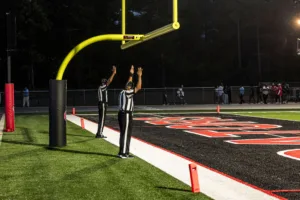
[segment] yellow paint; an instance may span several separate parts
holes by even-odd
[[[121,49],[126,49],[133,46],[152,39],[154,38],[168,33],[179,29],[180,25],[178,21],[178,0],[173,0],[173,23],[170,24],[165,26],[146,34],[147,35],[137,35],[127,34],[126,36],[126,0],[122,0],[122,34],[111,34],[96,36],[88,39],[82,42],[69,52],[69,53],[63,61],[60,67],[57,75],[56,80],[62,80],[65,71],[68,65],[75,55],[79,53],[81,50],[90,45],[97,42],[106,41],[110,40],[113,41],[122,41]],[[130,42],[125,42],[125,41],[129,41]]]
[[[178,23],[174,23],[170,24],[158,29],[146,34],[141,40],[126,42],[125,44],[121,45],[121,49],[123,49],[123,50],[131,47],[146,41],[150,40],[154,38],[168,33],[179,29],[180,28],[180,24],[177,22]]]
[[[122,34],[125,35],[126,33],[126,0],[122,0]],[[123,39],[122,44],[125,44],[126,41],[125,42]]]
[[[173,23],[177,23],[178,21],[178,0],[173,0]]]
[[[136,41],[132,41],[124,43],[121,45],[121,49],[123,50],[139,44],[152,39],[154,38],[168,33],[179,29],[180,27],[180,25],[178,21],[178,0],[173,0],[173,23],[165,26],[161,28],[155,30],[149,33],[145,34],[144,38],[141,39],[143,40]],[[124,23],[125,25],[125,22]]]
[[[69,63],[75,55],[79,53],[81,50],[90,45],[97,42],[106,41],[110,41],[108,40],[114,41],[133,40],[139,40],[144,36],[142,35],[125,35],[125,36],[121,34],[109,34],[107,35],[102,35],[93,37],[82,42],[70,51],[69,53],[63,61],[60,67],[57,75],[56,80],[62,80],[64,73]]]

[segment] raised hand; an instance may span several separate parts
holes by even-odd
[[[134,74],[134,66],[132,64],[130,71],[131,74]]]
[[[117,70],[116,71],[116,66],[113,66],[112,69],[113,74],[116,74]]]
[[[142,76],[143,69],[140,67],[139,66],[137,73],[138,76]]]

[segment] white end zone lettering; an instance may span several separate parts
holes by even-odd
[[[278,155],[291,159],[297,160],[300,161],[300,149],[293,149],[289,150],[286,150],[277,152]]]

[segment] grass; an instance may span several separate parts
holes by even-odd
[[[34,200],[55,199],[71,200],[82,199],[105,199],[110,200],[129,199],[192,199],[206,200],[211,198],[209,198],[202,194],[194,194],[190,192],[190,187],[177,180],[138,158],[121,160],[115,156],[119,149],[103,140],[95,139],[94,135],[81,129],[74,124],[68,123],[67,147],[50,150],[48,148],[48,116],[34,115],[27,115],[16,116],[16,131],[13,133],[4,133],[0,149],[0,158],[1,162],[0,167],[0,186],[1,190],[0,195],[1,200],[11,199],[15,200],[22,199]]]
[[[291,120],[296,121],[300,121],[299,115],[300,117],[300,112],[295,112],[283,111],[279,112],[279,111],[274,112],[270,111],[266,111],[264,112],[237,112],[237,114],[244,116],[248,116],[257,117],[273,119]]]

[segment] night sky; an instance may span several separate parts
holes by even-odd
[[[97,43],[85,49],[74,58],[67,69],[64,78],[68,80],[68,89],[95,88],[99,85],[101,78],[110,76],[111,65],[116,65],[118,69],[116,78],[111,87],[116,88],[123,87],[128,77],[129,68],[131,64],[144,67],[143,86],[148,88],[159,87],[177,87],[182,84],[187,87],[215,86],[221,82],[231,85],[245,85],[256,84],[260,81],[289,82],[299,82],[300,66],[300,58],[297,54],[297,39],[300,34],[300,24],[296,23],[300,12],[300,4],[295,0],[200,0],[179,0],[179,21],[181,25],[180,30],[157,38],[126,50],[120,50],[120,42],[107,42]],[[84,40],[97,35],[121,32],[121,0],[88,1],[78,0],[55,0],[51,1],[43,0],[11,0],[2,2],[0,9],[0,59],[0,91],[6,81],[6,24],[5,13],[10,12],[16,16],[17,38],[17,44],[12,53],[12,79],[17,90],[27,86],[31,89],[48,89],[49,80],[54,78],[63,59],[72,48]],[[170,23],[172,19],[172,0],[151,0],[147,1],[127,0],[127,29],[129,33],[143,34]]]

